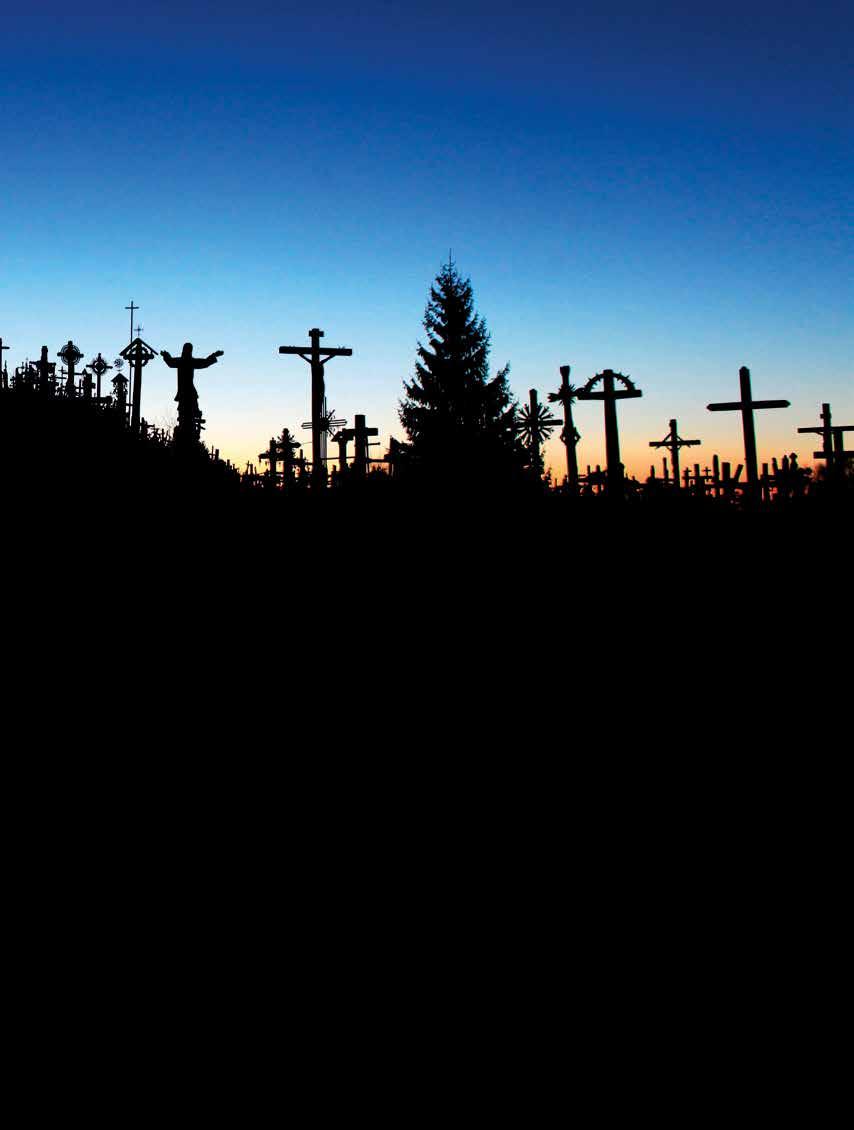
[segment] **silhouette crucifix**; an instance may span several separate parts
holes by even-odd
[[[854,425],[833,425],[830,403],[823,403],[820,418],[822,422],[822,427],[801,427],[797,429],[798,433],[812,433],[819,434],[822,438],[823,448],[822,452],[814,452],[813,458],[825,460],[828,471],[835,467],[844,466],[846,461],[854,452],[844,451],[844,433],[848,431],[854,431]]]
[[[758,500],[760,486],[759,479],[755,429],[753,412],[757,409],[785,408],[790,406],[789,400],[774,400],[756,401],[752,400],[750,372],[746,366],[739,369],[741,400],[736,402],[724,402],[706,405],[709,411],[741,411],[743,428],[745,455],[745,464],[747,476],[746,491],[751,500]]]
[[[656,448],[667,448],[670,453],[674,484],[677,491],[680,487],[680,464],[679,451],[681,447],[694,446],[701,444],[701,440],[685,440],[679,437],[676,418],[669,421],[670,431],[662,441],[650,441],[649,446]]]
[[[325,482],[325,445],[328,426],[325,421],[325,375],[324,366],[331,359],[338,356],[352,356],[352,348],[321,349],[320,340],[324,335],[323,331],[317,328],[313,328],[308,331],[310,346],[280,346],[278,352],[284,355],[297,355],[310,364],[312,381],[311,394],[312,468],[312,482],[314,486],[322,486]]]

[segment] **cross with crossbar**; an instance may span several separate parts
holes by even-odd
[[[312,485],[321,487],[325,482],[326,431],[322,420],[325,404],[325,364],[336,356],[352,356],[352,348],[321,348],[320,341],[325,332],[317,328],[313,328],[308,331],[310,346],[280,346],[278,352],[283,355],[298,355],[310,365],[312,382],[311,391],[312,467]]]
[[[745,456],[745,464],[747,476],[747,492],[753,501],[759,498],[759,479],[755,429],[753,413],[758,409],[786,408],[790,406],[790,400],[767,400],[761,401],[752,399],[750,373],[746,366],[739,369],[741,401],[716,403],[707,405],[708,411],[740,411],[742,416]]]

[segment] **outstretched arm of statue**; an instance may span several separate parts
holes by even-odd
[[[223,355],[223,350],[218,350],[213,353],[204,359],[199,359],[194,361],[194,368],[206,368],[217,362],[218,357]]]
[[[168,351],[162,350],[160,355],[164,360],[169,367],[177,367],[179,361],[173,357]]]

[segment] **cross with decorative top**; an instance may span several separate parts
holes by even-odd
[[[326,439],[329,428],[328,422],[324,428],[325,403],[325,364],[336,356],[352,356],[352,348],[321,349],[320,340],[324,335],[323,331],[317,328],[308,330],[310,345],[306,347],[284,346],[279,347],[279,353],[285,355],[297,355],[310,364],[312,381],[311,394],[312,468],[312,483],[316,486],[324,486],[326,475],[325,463],[326,449]]]
[[[327,440],[330,435],[346,425],[346,419],[336,417],[334,408],[329,410],[325,397],[319,419],[321,442],[321,459],[325,468],[327,448]],[[303,421],[302,428],[311,430],[314,437],[314,421]]]
[[[88,367],[96,376],[96,402],[101,403],[101,381],[104,374],[113,367],[109,362],[108,364],[99,352],[96,358],[91,361]]]
[[[670,431],[662,441],[650,441],[649,446],[655,448],[666,448],[670,453],[674,484],[677,491],[680,487],[680,460],[679,451],[681,447],[696,446],[700,444],[701,440],[686,440],[679,437],[676,419],[671,419],[669,423]]]
[[[67,378],[65,384],[65,395],[72,398],[76,393],[75,379],[76,373],[76,364],[82,359],[83,354],[73,342],[70,338],[67,343],[57,354],[65,363],[67,367]]]
[[[758,500],[760,486],[754,421],[753,414],[756,409],[788,408],[791,402],[787,400],[774,400],[756,401],[752,399],[750,373],[746,366],[739,369],[741,401],[716,403],[707,405],[708,411],[741,411],[742,418],[745,454],[746,480],[746,492],[753,501]]]
[[[533,471],[538,475],[542,473],[543,466],[541,452],[541,446],[550,436],[552,430],[560,424],[560,419],[551,415],[547,408],[539,403],[537,390],[532,388],[529,392],[529,404],[523,407],[519,413],[520,419],[515,425],[515,430],[530,453],[530,464]]]
[[[142,369],[156,355],[156,351],[137,336],[119,355],[130,363],[132,372],[132,386],[131,429],[135,434],[139,431],[141,406],[141,383]]]
[[[564,425],[560,438],[566,447],[567,461],[567,483],[572,494],[577,494],[579,481],[576,446],[582,437],[573,423],[572,407],[579,391],[576,386],[569,383],[570,365],[564,365],[559,368],[562,382],[558,391],[548,394],[548,400],[553,403],[562,403],[564,411]]]
[[[616,407],[616,402],[620,399],[641,397],[642,393],[628,376],[607,369],[591,378],[577,394],[578,400],[603,400],[604,404],[608,493],[612,498],[622,497],[624,473],[620,457],[619,436]],[[595,391],[598,383],[602,382],[602,391]],[[615,387],[618,380],[623,386],[622,390]]]
[[[798,433],[817,433],[822,437],[823,447],[822,452],[814,452],[813,458],[825,460],[828,471],[836,467],[843,467],[847,459],[854,456],[854,452],[844,450],[844,433],[848,431],[854,431],[854,425],[834,426],[832,422],[831,408],[829,403],[823,403],[820,418],[822,422],[822,427],[801,427],[797,429]]]

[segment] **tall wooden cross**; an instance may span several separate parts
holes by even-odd
[[[3,352],[8,351],[10,347],[4,344],[1,336],[0,339],[0,369],[4,368],[3,363]],[[8,384],[8,378],[4,385],[5,388]]]
[[[752,399],[750,373],[748,367],[741,367],[739,371],[741,400],[736,402],[725,402],[706,405],[709,411],[740,411],[742,415],[745,454],[746,480],[746,492],[753,501],[759,498],[759,475],[754,421],[753,414],[756,409],[786,408],[790,406],[789,400],[774,400],[756,401]]]
[[[323,331],[317,328],[313,328],[308,331],[310,346],[279,346],[279,353],[286,355],[297,355],[310,364],[312,381],[311,394],[312,464],[312,482],[314,486],[323,486],[325,482],[325,446],[327,430],[324,426],[323,420],[325,401],[325,375],[324,366],[331,359],[338,356],[352,356],[352,348],[321,349],[320,340],[324,335]]]
[[[574,424],[572,412],[572,406],[579,390],[569,383],[570,365],[560,366],[561,384],[557,392],[548,394],[548,400],[553,403],[562,403],[564,411],[564,426],[560,437],[566,448],[567,460],[567,481],[569,489],[572,494],[577,494],[579,480],[576,448],[581,436]]]
[[[616,405],[618,399],[642,397],[642,393],[627,376],[607,369],[591,378],[576,396],[580,400],[603,400],[605,421],[608,493],[613,497],[623,497],[623,469],[620,457],[619,436]],[[596,392],[596,387],[601,380],[603,389]],[[623,388],[617,390],[616,381],[622,382]]]
[[[662,441],[650,441],[649,446],[656,448],[667,448],[670,453],[674,484],[676,489],[680,489],[680,459],[679,452],[681,447],[694,446],[701,444],[701,440],[686,440],[679,437],[676,419],[671,419],[669,423],[670,431]]]
[[[822,452],[814,452],[813,458],[825,460],[827,469],[843,466],[848,458],[852,456],[854,452],[844,451],[844,432],[849,431],[854,431],[854,425],[836,426],[832,424],[831,408],[829,403],[823,403],[820,418],[822,422],[822,427],[801,427],[797,429],[798,433],[816,433],[822,437],[823,447]]]
[[[139,429],[141,406],[141,385],[142,369],[156,355],[156,351],[137,336],[119,355],[131,364],[132,380],[131,431],[137,433]]]

